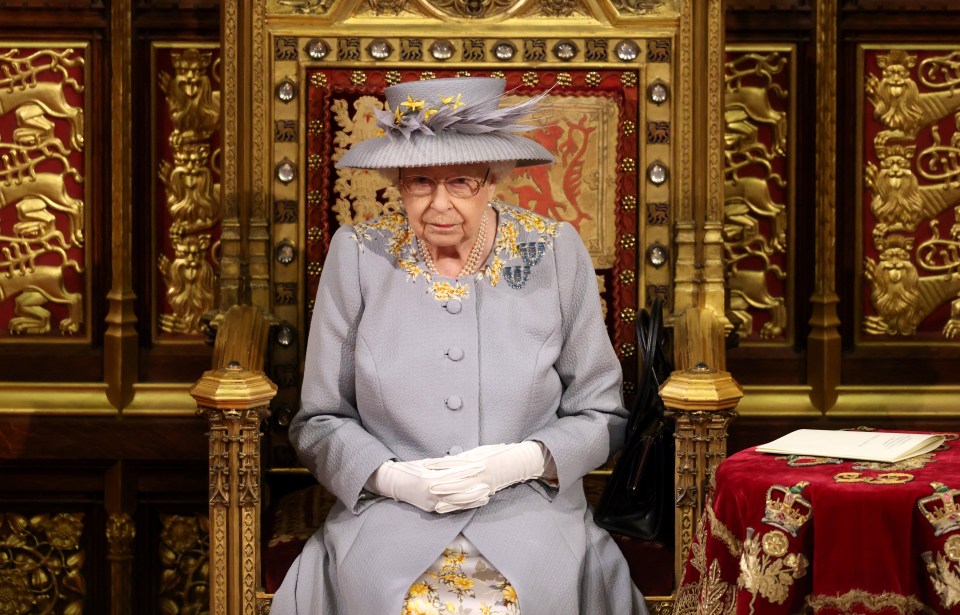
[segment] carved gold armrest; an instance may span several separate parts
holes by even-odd
[[[224,367],[206,372],[190,391],[198,405],[198,412],[209,420],[210,568],[210,615],[256,615],[256,588],[259,583],[260,449],[260,424],[269,414],[269,402],[276,395],[277,387],[262,371],[249,371],[233,360]]]
[[[676,420],[675,479],[677,509],[675,531],[676,554],[675,559],[676,579],[682,579],[682,567],[693,540],[693,533],[702,514],[707,490],[718,465],[726,456],[727,428],[736,414],[734,409],[744,394],[742,388],[727,372],[713,369],[701,362],[689,369],[674,371],[659,391],[666,407]]]

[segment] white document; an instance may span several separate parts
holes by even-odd
[[[934,450],[944,442],[945,436],[941,434],[855,431],[799,429],[769,443],[756,447],[757,452],[804,455],[884,462],[895,462]]]

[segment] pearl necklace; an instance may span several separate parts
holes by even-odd
[[[479,268],[481,255],[483,251],[486,241],[487,212],[485,208],[481,219],[477,237],[469,255],[458,274],[454,277],[458,278],[470,275],[475,272]],[[419,251],[428,271],[434,275],[440,276],[440,274],[426,244],[421,238],[417,237],[418,251]]]

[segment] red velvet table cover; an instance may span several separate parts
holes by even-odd
[[[960,480],[960,445],[955,434],[949,434],[947,442],[935,451],[892,464],[846,461],[840,459],[763,454],[750,449],[734,454],[720,464],[686,563],[674,613],[881,613],[960,613]]]

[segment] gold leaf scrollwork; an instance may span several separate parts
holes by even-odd
[[[71,194],[85,179],[70,161],[84,146],[83,109],[69,104],[66,88],[81,94],[85,88],[72,74],[70,69],[84,66],[84,60],[69,49],[63,51],[41,50],[22,58],[18,49],[0,54],[0,115],[12,110],[16,126],[9,137],[0,133],[0,208],[16,203],[16,221],[8,232],[0,228],[0,302],[14,298],[13,318],[6,324],[11,335],[44,335],[51,331],[51,312],[43,306],[50,302],[67,306],[67,316],[59,321],[59,333],[78,334],[84,321],[82,294],[67,289],[77,283],[66,273],[69,268],[79,275],[85,270],[75,257],[84,240],[84,201]],[[69,124],[70,136],[67,145],[57,136],[55,119],[65,120]],[[58,213],[65,217],[69,230],[66,235],[58,227]]]
[[[546,17],[567,17],[585,12],[580,0],[539,0],[537,5],[540,14]]]
[[[214,307],[214,285],[217,245],[209,231],[218,224],[220,217],[219,206],[220,186],[216,179],[218,171],[213,161],[217,152],[211,153],[210,141],[219,124],[220,92],[214,89],[211,74],[215,75],[212,53],[187,49],[170,55],[175,75],[164,72],[159,73],[159,88],[164,92],[173,128],[169,136],[172,159],[159,162],[158,175],[166,190],[166,206],[172,220],[168,233],[172,259],[166,254],[159,254],[158,265],[166,291],[167,305],[161,310],[159,326],[163,332],[175,334],[194,334],[202,332],[200,321],[203,314]]]
[[[162,530],[160,537],[159,554],[162,565],[159,600],[161,613],[203,613],[209,609],[209,529],[206,515],[187,516],[175,515],[160,515]]]
[[[788,67],[788,59],[774,50],[767,54],[742,52],[726,63],[724,109],[725,130],[724,137],[725,150],[724,217],[723,231],[726,274],[730,291],[730,311],[733,319],[739,322],[744,336],[752,335],[754,315],[759,311],[767,312],[767,319],[758,332],[762,339],[782,338],[789,324],[784,293],[771,291],[770,279],[785,280],[788,274],[776,263],[786,260],[788,226],[787,205],[773,199],[771,188],[786,188],[786,181],[774,169],[774,164],[785,161],[788,151],[788,113],[781,109],[789,93],[774,80]],[[766,129],[772,136],[772,142],[766,143],[760,139]]]
[[[428,4],[436,10],[451,17],[462,19],[477,19],[494,17],[505,12],[515,4],[515,0],[429,0]]]
[[[614,6],[621,12],[634,15],[646,15],[660,12],[665,9],[669,3],[665,0],[614,0]]]
[[[60,513],[52,516],[45,514],[28,517],[14,513],[0,514],[0,614],[23,615],[36,612],[45,613],[61,612],[73,615],[83,615],[86,582],[82,575],[85,558],[80,542],[84,528],[82,513]]]

